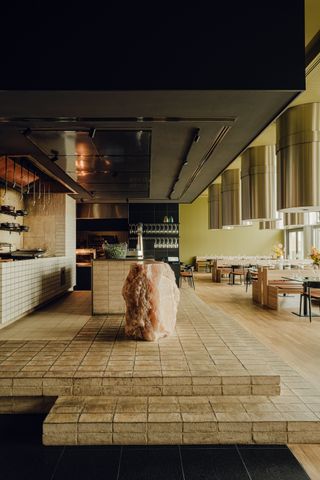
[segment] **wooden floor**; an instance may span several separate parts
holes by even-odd
[[[197,295],[209,305],[217,307],[229,314],[263,343],[276,353],[303,376],[317,387],[320,388],[320,318],[314,317],[310,325],[309,320],[295,316],[292,312],[298,310],[299,296],[281,299],[279,311],[266,310],[254,305],[251,300],[251,290],[245,291],[244,285],[237,285],[231,286],[226,283],[218,284],[212,283],[210,274],[195,273]],[[320,480],[320,445],[291,445],[290,448],[307,472],[312,480]],[[317,313],[317,307],[314,308]]]

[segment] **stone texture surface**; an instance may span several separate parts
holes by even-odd
[[[77,291],[75,304],[62,301],[59,308],[64,318],[60,324],[57,311],[53,316],[50,307],[41,312],[37,320],[33,317],[31,331],[26,319],[18,325],[0,331],[0,412],[6,413],[47,412],[53,406],[45,403],[45,397],[35,397],[34,394],[59,396],[46,421],[43,437],[44,444],[62,445],[196,443],[320,443],[320,392],[221,310],[206,306],[190,288],[182,292],[182,300],[179,306],[177,323],[174,333],[155,342],[134,341],[125,337],[123,315],[102,315],[89,318],[89,313],[80,304]],[[281,375],[281,392],[278,387]]]
[[[247,396],[222,397],[199,396],[195,397],[173,396],[165,398],[142,396],[120,397],[114,396],[98,397],[59,397],[45,420],[43,430],[43,442],[48,445],[64,444],[85,445],[114,444],[195,444],[209,443],[214,444],[242,443],[253,444],[283,444],[288,442],[301,443],[319,443],[320,435],[320,417],[313,417],[310,409],[311,420],[291,421],[292,410],[299,412],[302,405],[306,410],[309,406],[296,396],[294,404],[289,396],[282,395],[283,402],[278,404],[279,397],[257,397],[254,402],[250,402]],[[94,413],[85,413],[94,406],[99,410]],[[283,409],[284,405],[291,406],[290,413]],[[256,411],[266,411],[268,415],[261,413],[258,419]],[[138,406],[138,410],[132,407]]]
[[[165,337],[173,333],[175,328],[177,312],[180,297],[180,293],[176,283],[174,274],[171,268],[168,264],[161,262],[152,262],[142,264],[134,263],[131,267],[122,291],[126,304],[126,321],[125,332],[128,337],[150,341],[156,341],[160,338]]]

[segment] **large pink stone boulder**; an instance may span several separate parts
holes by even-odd
[[[135,339],[141,339],[151,341],[155,341],[162,337],[169,335],[173,332],[175,327],[177,310],[180,297],[180,293],[176,283],[174,274],[171,268],[168,264],[161,262],[149,262],[147,263],[138,263],[132,264],[122,290],[122,294],[126,303],[126,320],[125,331],[126,335]]]

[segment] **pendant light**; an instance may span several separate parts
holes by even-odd
[[[292,227],[302,227],[305,223],[305,217],[303,212],[291,212],[289,213],[285,212],[284,215],[283,219],[284,225],[285,228]]]
[[[248,148],[241,157],[241,185],[242,215],[242,220],[272,220],[276,218],[276,154],[275,145],[267,145]]]
[[[239,169],[230,169],[224,171],[221,176],[222,181],[221,184],[222,210],[222,226],[237,226],[241,225],[240,205],[241,201],[240,194],[240,174]]]
[[[267,221],[260,221],[259,224],[259,229],[262,230],[276,230],[277,228],[277,222],[274,220],[269,220]]]
[[[221,194],[221,184],[216,183],[209,186],[208,193],[208,229],[222,229],[222,217]]]
[[[287,109],[277,121],[277,150],[278,172],[278,193],[277,197],[278,205],[278,210],[285,212],[295,212],[320,211],[320,103],[309,103],[300,105]]]

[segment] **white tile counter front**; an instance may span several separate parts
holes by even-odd
[[[18,319],[30,312],[39,306],[67,291],[74,286],[72,279],[72,272],[75,267],[75,257],[53,257],[23,260],[12,262],[0,263],[0,327]]]

